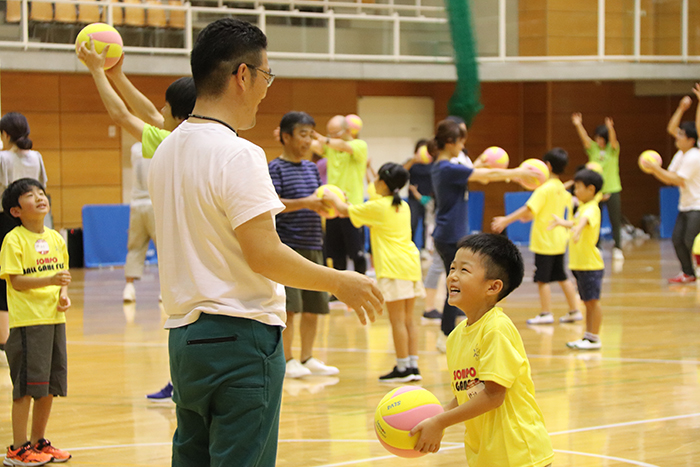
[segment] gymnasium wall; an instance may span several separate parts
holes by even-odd
[[[482,89],[483,110],[477,117],[470,131],[467,147],[473,157],[492,144],[502,146],[511,155],[511,166],[529,157],[541,157],[548,147],[561,146],[569,151],[572,161],[565,176],[572,177],[575,166],[585,161],[585,156],[570,120],[570,114],[576,110],[584,113],[584,123],[590,134],[607,114],[614,118],[622,148],[621,163],[623,214],[637,226],[645,213],[658,213],[658,183],[637,169],[636,156],[646,149],[653,148],[660,152],[667,164],[675,151],[672,138],[666,135],[665,126],[681,96],[634,96],[634,82],[483,83]],[[87,74],[2,72],[1,78],[3,112],[18,111],[28,116],[35,148],[43,154],[49,177],[48,191],[52,195],[54,219],[57,228],[80,226],[82,205],[122,202],[122,151],[129,151],[122,144],[120,129],[114,127],[102,105],[91,78]],[[434,99],[436,121],[446,116],[446,105],[454,87],[448,83],[331,80],[277,79],[259,109],[256,127],[240,134],[263,147],[270,159],[279,155],[280,147],[271,134],[284,113],[290,110],[303,110],[313,115],[322,133],[330,116],[357,112],[357,98],[363,96],[422,96]],[[159,107],[163,104],[164,91],[175,77],[150,76],[133,76],[132,81]],[[503,212],[503,192],[518,189],[517,185],[495,184],[486,187],[478,184],[472,188],[486,191],[485,220]],[[415,135],[416,139],[431,135]]]

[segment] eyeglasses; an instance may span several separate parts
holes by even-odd
[[[276,76],[276,75],[268,71],[266,71],[256,66],[249,64],[245,63],[248,68],[251,68],[256,70],[262,73],[265,80],[268,88],[271,86]],[[233,73],[234,75],[237,74],[240,65],[238,65]]]

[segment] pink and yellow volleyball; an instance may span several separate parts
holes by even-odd
[[[479,157],[479,158],[484,165],[489,168],[507,168],[509,164],[509,157],[506,151],[498,146],[493,146],[486,149]]]
[[[443,409],[438,399],[428,390],[414,386],[404,386],[392,390],[382,398],[375,412],[375,432],[380,442],[385,449],[396,456],[407,458],[421,457],[426,454],[414,450],[419,436],[409,436],[410,430],[422,421],[443,412]]]
[[[534,159],[528,159],[521,163],[519,167],[528,169],[531,175],[519,179],[518,182],[525,188],[529,190],[534,190],[544,183],[549,177],[549,170],[546,164],[541,160],[532,158]]]
[[[105,23],[93,23],[84,27],[79,33],[76,39],[75,45],[77,53],[82,43],[87,42],[92,39],[95,51],[100,55],[108,44],[109,46],[104,66],[104,69],[108,69],[114,66],[119,60],[123,52],[123,41],[118,31],[113,27]]]
[[[353,114],[350,114],[345,117],[347,125],[353,137],[357,137],[363,126],[363,122],[361,118],[357,115]]]
[[[325,192],[329,191],[333,193],[339,197],[341,201],[346,202],[347,200],[344,192],[338,187],[334,185],[327,184],[321,186],[316,189],[315,193],[318,198],[323,198]],[[324,217],[329,219],[334,218],[338,216],[337,210],[334,208],[329,208],[325,213],[321,214]]]
[[[638,164],[641,170],[645,173],[650,173],[653,171],[647,166],[651,165],[662,166],[662,159],[659,153],[653,150],[646,150],[640,154],[638,160]]]

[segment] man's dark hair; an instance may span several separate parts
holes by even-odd
[[[192,74],[196,87],[198,96],[217,96],[222,94],[231,75],[236,73],[242,63],[255,67],[262,65],[262,52],[267,46],[267,39],[264,33],[257,27],[247,22],[227,17],[212,22],[201,31],[191,53],[191,64]],[[249,67],[254,80],[257,72],[254,68]]]
[[[522,256],[518,249],[506,236],[487,233],[482,233],[462,238],[457,245],[458,249],[468,249],[481,258],[485,271],[485,279],[490,280],[502,280],[503,287],[498,297],[498,301],[502,300],[521,284],[524,274],[524,266]]]
[[[549,162],[552,168],[552,172],[557,175],[562,174],[568,164],[568,153],[562,148],[557,147],[552,149],[544,155],[543,159],[545,162]]]
[[[691,121],[684,121],[679,124],[679,129],[683,130],[687,138],[696,140],[694,146],[698,146],[698,134],[695,122]]]
[[[2,195],[2,203],[3,211],[17,222],[17,225],[21,225],[21,220],[11,215],[10,210],[14,207],[20,207],[19,198],[26,193],[30,192],[35,187],[40,189],[45,192],[44,186],[37,180],[30,178],[21,178],[11,183],[5,190]]]
[[[574,177],[574,181],[583,183],[584,186],[594,186],[595,190],[594,193],[596,194],[602,189],[603,181],[603,177],[598,173],[592,170],[588,169],[584,169],[577,171]]]
[[[596,127],[595,131],[594,136],[603,138],[606,144],[607,145],[609,141],[609,131],[606,125],[600,125]]]
[[[289,134],[291,137],[295,128],[299,126],[307,125],[315,128],[315,120],[308,113],[297,111],[291,111],[284,115],[280,123],[280,133],[279,138],[281,143],[284,144],[283,138],[282,134]]]
[[[193,78],[189,77],[182,77],[170,84],[165,93],[165,99],[169,104],[171,108],[171,113],[174,118],[185,120],[191,114],[195,104],[197,93]]]

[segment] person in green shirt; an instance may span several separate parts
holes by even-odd
[[[604,125],[599,125],[596,129],[592,140],[583,126],[581,113],[574,113],[571,118],[587,154],[590,162],[596,162],[600,164],[603,170],[603,178],[604,182],[602,190],[603,198],[601,205],[607,206],[613,234],[614,246],[612,254],[614,260],[623,260],[624,256],[622,251],[621,236],[622,215],[620,194],[622,190],[619,172],[619,163],[620,145],[617,137],[612,118],[606,116]]]

